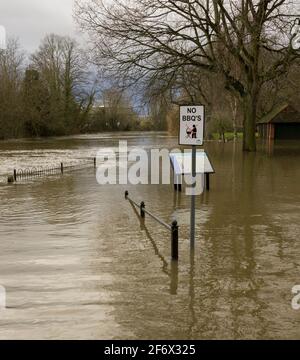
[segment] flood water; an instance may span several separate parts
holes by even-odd
[[[122,133],[81,136],[40,140],[24,140],[0,142],[0,175],[4,175],[0,187],[0,284],[6,292],[6,308],[0,309],[0,339],[287,339],[300,339],[300,312],[292,309],[292,287],[300,284],[300,144],[290,142],[277,144],[271,153],[261,148],[256,154],[243,154],[240,144],[207,142],[205,146],[216,173],[211,176],[211,190],[197,197],[195,253],[190,254],[189,231],[190,197],[183,192],[176,196],[171,185],[98,185],[93,167],[69,173],[23,181],[10,185],[6,184],[6,175],[16,168],[47,165],[94,156],[101,147],[117,147],[119,139],[128,140],[129,148],[141,145],[144,149],[177,147],[177,138],[161,133]],[[137,202],[144,200],[148,209],[168,223],[177,218],[179,225],[179,265],[170,261],[170,235],[167,229],[147,217],[145,224],[141,223],[129,202],[123,198],[126,189]]]

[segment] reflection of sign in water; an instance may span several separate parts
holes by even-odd
[[[0,25],[0,50],[5,50],[6,48],[6,32],[4,27]]]
[[[179,145],[203,145],[204,125],[204,106],[180,106],[180,122]]]
[[[297,18],[295,21],[293,26],[291,30],[292,39],[291,43],[294,50],[296,50],[300,49],[300,18]]]

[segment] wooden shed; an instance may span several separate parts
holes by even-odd
[[[300,112],[298,111],[288,104],[283,104],[278,106],[265,116],[260,119],[257,123],[257,130],[261,138],[269,140],[277,140],[296,139],[300,139]]]

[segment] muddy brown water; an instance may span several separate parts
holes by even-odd
[[[40,166],[93,156],[100,147],[117,147],[119,139],[128,140],[129,147],[140,146],[146,149],[177,147],[177,139],[162,133],[130,134],[119,133],[71,137],[42,140],[25,140],[0,142],[0,175],[4,175],[0,190],[0,284],[6,291],[6,308],[0,309],[0,339],[287,339],[300,339],[300,310],[292,310],[292,287],[300,283],[300,143],[279,143],[270,151],[261,146],[256,154],[243,154],[239,143],[208,142],[205,146],[216,172],[211,178],[211,190],[197,197],[195,253],[191,254],[189,243],[189,216],[190,198],[183,193],[176,197],[171,185],[98,185],[93,168],[6,185],[4,177],[16,167]],[[180,225],[179,258],[178,266],[170,261],[170,236],[168,230],[146,217],[145,227],[123,196],[126,189],[136,201],[144,200],[148,208],[169,224],[175,217]]]

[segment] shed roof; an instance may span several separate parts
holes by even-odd
[[[280,104],[273,108],[274,109],[260,119],[257,123],[257,124],[278,123],[300,123],[300,112],[295,109],[290,105],[286,103],[282,103],[284,104]]]

